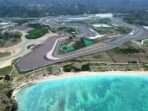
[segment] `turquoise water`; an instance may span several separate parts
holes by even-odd
[[[80,77],[62,80],[50,81],[38,84],[28,87],[24,89],[20,92],[17,95],[18,107],[19,105],[18,111],[148,111],[148,77],[104,77],[94,76],[92,77]]]

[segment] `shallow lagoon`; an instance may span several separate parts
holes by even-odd
[[[118,77],[114,76],[106,77],[94,76],[90,77],[75,77],[68,79],[49,81],[40,83],[26,88],[20,91],[17,95],[18,107],[19,105],[18,111],[148,111],[148,77]]]

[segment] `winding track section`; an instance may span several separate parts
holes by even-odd
[[[148,31],[142,27],[134,27],[132,31],[132,33],[130,33],[127,35],[122,35],[118,37],[114,38],[110,38],[110,39],[103,41],[105,42],[95,44],[91,46],[83,48],[79,50],[69,53],[62,55],[60,55],[54,54],[55,49],[58,43],[62,42],[61,41],[66,39],[65,37],[57,36],[50,37],[49,39],[42,44],[41,43],[40,47],[35,48],[32,52],[17,60],[16,65],[21,72],[31,71],[32,70],[40,68],[44,66],[54,64],[60,62],[61,62],[72,59],[82,56],[93,54],[99,52],[107,51],[108,50],[112,49],[116,47],[118,47],[127,42],[133,40],[140,40],[147,39],[148,37]]]

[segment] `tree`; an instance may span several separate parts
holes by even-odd
[[[90,71],[90,64],[84,64],[86,65],[82,65],[81,70],[82,71]]]

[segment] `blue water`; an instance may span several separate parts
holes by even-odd
[[[18,108],[19,106],[18,111],[148,111],[148,77],[104,77],[95,76],[91,77],[80,77],[62,80],[50,81],[34,85],[26,88],[17,94]]]

